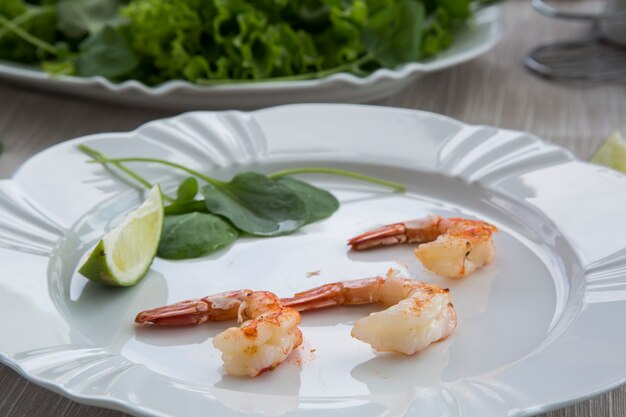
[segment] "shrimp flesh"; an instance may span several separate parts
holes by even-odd
[[[282,299],[282,304],[293,308],[299,311],[303,311],[341,305],[354,305],[374,303],[381,303],[389,307],[383,311],[374,313],[356,322],[351,332],[352,336],[371,345],[375,350],[385,352],[397,352],[410,355],[422,350],[432,343],[446,338],[454,331],[457,322],[456,314],[450,298],[449,290],[436,286],[394,276],[391,272],[385,277],[377,277],[338,282],[325,285],[297,294],[292,298]]]
[[[199,324],[210,320],[217,321],[237,318],[242,323],[240,327],[232,327],[218,334],[213,340],[214,346],[221,351],[225,372],[230,375],[254,377],[279,366],[302,341],[302,334],[298,327],[301,320],[300,313],[295,309],[283,306],[280,299],[273,293],[265,291],[240,290],[218,294],[194,300],[189,300],[167,306],[145,311],[138,314],[135,321],[139,324],[170,325]]]
[[[415,250],[415,256],[421,261],[425,268],[439,275],[450,277],[462,277],[491,262],[495,255],[495,251],[492,240],[493,233],[499,231],[496,227],[483,221],[460,218],[451,218],[445,219],[439,216],[428,216],[419,219],[388,225],[378,229],[364,233],[350,240],[348,244],[355,250],[365,250],[378,247],[406,243],[417,243],[421,245]]]

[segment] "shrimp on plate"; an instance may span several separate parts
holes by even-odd
[[[422,350],[432,343],[446,338],[454,331],[457,322],[456,314],[450,298],[449,290],[437,286],[397,277],[391,270],[386,277],[377,277],[345,281],[328,284],[296,294],[293,298],[282,299],[282,304],[300,311],[304,311],[342,305],[356,305],[374,303],[380,303],[389,307],[382,311],[373,313],[355,323],[351,335],[356,338],[369,344],[377,351],[402,353],[410,355]]]
[[[293,350],[302,343],[302,333],[297,327],[301,319],[300,312],[336,306],[381,303],[389,308],[357,321],[352,331],[352,336],[369,344],[377,351],[402,353],[410,355],[424,349],[432,343],[446,338],[453,332],[457,323],[456,314],[450,298],[449,290],[433,285],[398,277],[391,271],[385,276],[336,282],[298,293],[293,297],[280,299],[272,292],[244,290],[222,293],[141,312],[135,318],[136,323],[163,326],[196,324],[238,318],[240,322],[245,320],[240,327],[229,328],[215,337],[213,341],[215,347],[222,352],[225,372],[232,375],[246,375],[252,377],[273,369],[285,360]]]
[[[225,372],[231,375],[255,377],[280,365],[302,342],[302,334],[298,327],[301,317],[297,310],[282,305],[280,300],[275,294],[265,291],[240,290],[217,294],[193,300],[189,300],[167,306],[140,312],[134,321],[139,324],[151,324],[161,326],[196,324],[212,321],[236,319],[243,323],[238,327],[229,328],[216,336],[213,341],[214,346],[221,351]]]
[[[423,218],[388,225],[362,234],[351,239],[348,243],[353,250],[365,250],[382,246],[394,245],[404,243],[416,243],[420,244],[415,251],[415,255],[427,269],[439,275],[457,278],[463,277],[491,262],[495,255],[495,251],[492,240],[492,235],[499,230],[495,226],[483,221],[460,218],[449,218],[445,219],[439,216],[428,216]]]

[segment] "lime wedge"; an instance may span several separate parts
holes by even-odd
[[[135,284],[146,274],[156,255],[163,225],[164,214],[160,189],[158,185],[150,190],[147,198],[141,206],[128,214],[122,223],[103,237],[93,250],[84,264],[80,267],[79,272],[87,278],[102,284],[113,286],[130,286]]]
[[[596,150],[595,154],[591,157],[590,162],[612,168],[623,173],[626,173],[626,142],[619,132],[616,131],[606,139],[600,147]]]

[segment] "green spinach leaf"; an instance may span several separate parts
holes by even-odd
[[[132,71],[137,65],[138,61],[134,54],[129,48],[123,36],[115,29],[109,26],[107,26],[96,34],[89,37],[81,44],[81,52],[76,61],[77,71],[80,76],[101,76],[109,78],[119,77]]]
[[[164,207],[164,212],[165,216],[170,215],[184,214],[194,212],[200,212],[207,213],[208,211],[204,202],[204,200],[195,200],[191,201],[180,202],[176,201],[173,203]]]
[[[90,34],[94,34],[103,29],[106,25],[121,22],[121,18],[118,15],[118,10],[120,5],[118,0],[59,0],[56,6],[57,20],[57,29],[69,38],[78,38]]]
[[[305,203],[288,187],[261,174],[250,172],[235,175],[231,182],[216,186],[209,184],[202,188],[206,206],[209,211],[227,218],[239,229],[250,234],[261,236],[272,236],[290,233],[296,230],[307,222],[307,211]]]
[[[470,0],[438,0],[441,6],[447,10],[452,18],[461,19],[465,19],[471,16],[471,4]]]
[[[238,232],[229,223],[218,217],[210,214],[195,212],[181,215],[171,215],[165,217],[164,224],[157,256],[168,259],[186,259],[200,257],[214,252],[234,242],[238,236]]]
[[[199,187],[198,182],[195,177],[188,177],[182,181],[177,190],[177,197],[176,202],[185,202],[192,201],[198,193]]]
[[[425,11],[423,3],[415,0],[401,0],[391,7],[384,6],[370,17],[368,24],[362,32],[361,39],[369,54],[374,57],[384,66],[392,68],[400,64],[418,60],[420,57],[422,34],[424,23]]]
[[[16,1],[12,0],[6,1],[0,0],[0,58],[29,64],[36,63],[43,59],[58,56],[58,51],[55,46],[56,16],[54,7],[48,6],[32,6],[21,0]]]
[[[293,191],[305,203],[307,215],[306,223],[312,223],[330,217],[334,212],[338,210],[340,204],[334,195],[327,191],[314,186],[302,181],[289,177],[280,177],[275,180],[284,185]]]

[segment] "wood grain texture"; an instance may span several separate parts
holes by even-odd
[[[527,1],[515,1],[504,4],[504,38],[494,50],[472,62],[422,78],[401,94],[377,104],[421,109],[445,114],[468,123],[493,125],[505,128],[528,131],[570,150],[584,160],[612,130],[626,131],[626,84],[592,85],[548,82],[534,77],[523,68],[521,63],[527,51],[538,44],[586,36],[587,29],[585,25],[552,21],[535,13]],[[57,142],[91,133],[129,130],[155,118],[170,116],[171,112],[126,107],[95,102],[77,98],[51,95],[0,83],[0,140],[5,144],[5,153],[0,159],[0,178],[9,177],[20,164],[35,153]],[[0,365],[0,416],[123,417],[123,413],[79,404],[28,382],[6,367]],[[541,417],[626,417],[626,386],[577,404],[545,414]]]

